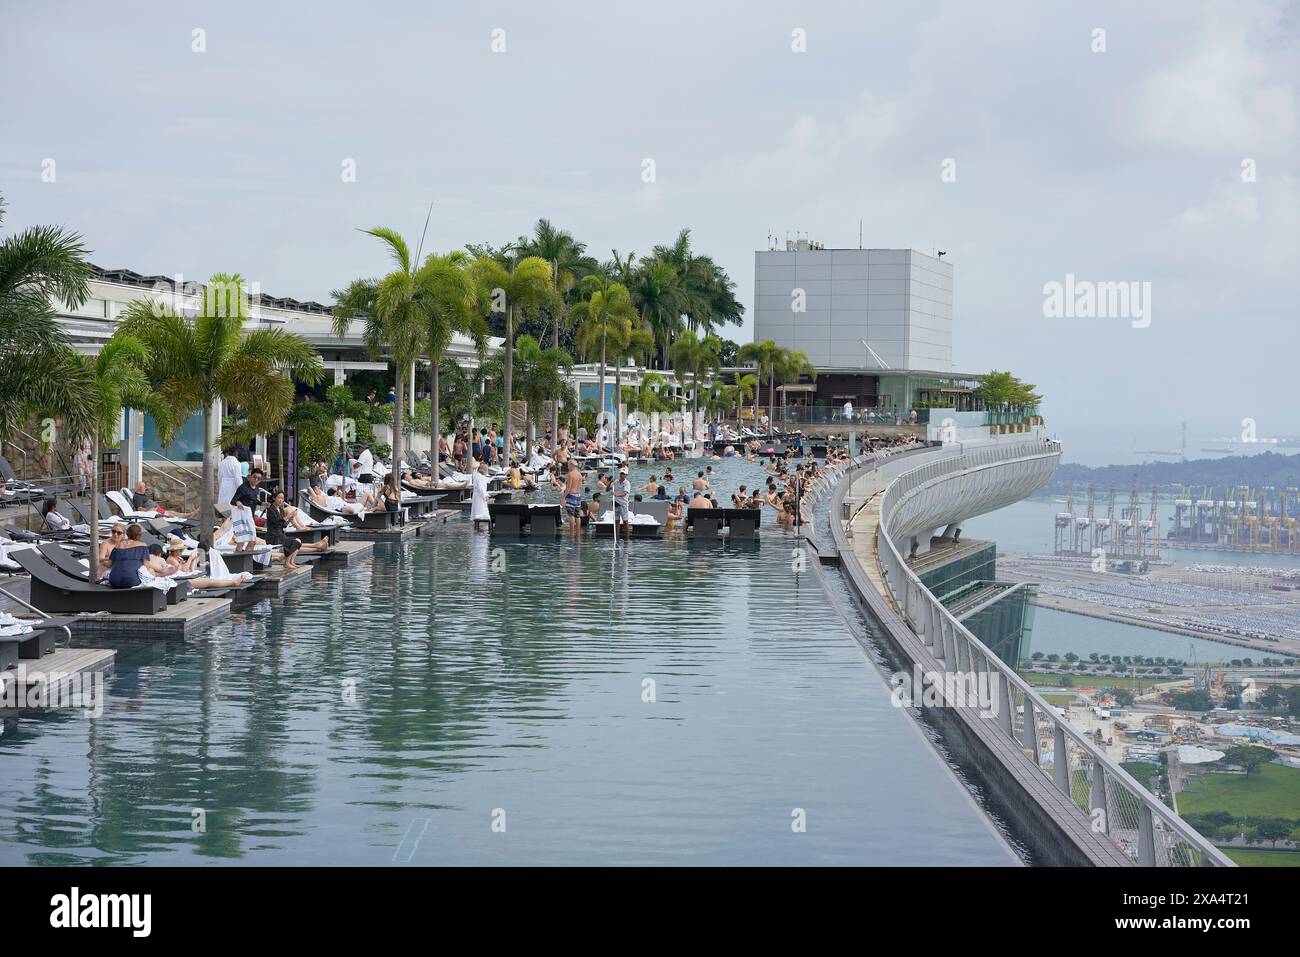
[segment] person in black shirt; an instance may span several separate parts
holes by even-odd
[[[232,505],[242,505],[252,509],[256,508],[261,502],[257,490],[264,474],[261,469],[252,469],[247,477],[237,488],[230,501]]]

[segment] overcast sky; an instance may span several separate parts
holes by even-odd
[[[1192,452],[1254,419],[1259,437],[1300,434],[1296,322],[1300,288],[1300,194],[1296,117],[1300,14],[1287,2],[1025,3],[478,3],[13,3],[0,4],[0,189],[10,204],[4,229],[59,222],[82,232],[98,265],[196,278],[237,270],[272,294],[327,301],[331,290],[386,266],[377,242],[355,230],[383,223],[417,239],[429,201],[436,203],[427,244],[440,250],[516,237],[544,215],[606,259],[611,248],[647,252],[683,227],[730,272],[747,307],[752,301],[753,252],[797,230],[831,246],[864,246],[945,249],[955,269],[954,356],[959,372],[1009,368],[1046,392],[1045,414],[1073,461],[1133,461],[1133,450],[1175,448],[1185,418]],[[1043,285],[1072,273],[1081,280],[1151,282],[1150,325],[1140,329],[1127,319],[1045,318]],[[655,182],[643,182],[644,160],[654,160]],[[750,322],[730,337],[749,340]]]

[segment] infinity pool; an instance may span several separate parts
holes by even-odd
[[[318,570],[310,586],[236,612],[231,620],[184,644],[137,644],[121,649],[100,718],[53,712],[8,722],[0,747],[0,863],[335,864],[1015,864],[1019,860],[908,713],[892,707],[883,675],[859,645],[815,569],[795,570],[795,535],[768,528],[760,544],[661,542],[502,542],[471,531],[463,518],[402,545],[379,544],[373,562],[345,571]],[[731,460],[721,490],[762,479],[758,467]]]

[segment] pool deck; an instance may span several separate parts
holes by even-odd
[[[190,598],[176,605],[169,605],[162,611],[153,615],[101,615],[85,614],[70,616],[69,626],[76,639],[90,638],[108,640],[183,640],[229,617],[233,602],[231,598]]]
[[[258,579],[250,591],[259,596],[279,596],[310,582],[312,577],[312,565],[305,565],[297,570],[289,571],[280,566],[271,568]]]
[[[29,710],[25,704],[10,708],[10,703],[31,701],[32,696],[39,696],[46,700],[53,697],[57,701],[79,687],[79,675],[109,674],[117,657],[117,651],[105,648],[60,648],[41,658],[24,659],[8,671],[0,671],[0,714],[16,714],[20,711]],[[10,699],[10,682],[18,684]]]
[[[330,553],[321,557],[319,564],[327,566],[338,565],[349,567],[373,557],[375,543],[368,541],[340,539],[332,548]]]

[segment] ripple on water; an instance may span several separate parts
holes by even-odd
[[[14,813],[0,819],[0,861],[35,863],[693,863],[950,864],[1015,863],[1005,846],[905,713],[892,708],[882,676],[857,645],[813,574],[792,571],[793,535],[770,528],[759,546],[647,541],[616,548],[608,542],[502,543],[454,522],[408,543],[377,546],[374,562],[349,570],[320,570],[307,588],[253,605],[189,643],[138,645],[121,653],[100,719],[53,713],[24,719],[0,740],[0,802]],[[734,460],[716,465],[723,490],[762,479],[756,467]],[[799,809],[807,816],[806,833],[791,829]],[[205,831],[191,830],[196,808],[205,814]]]

